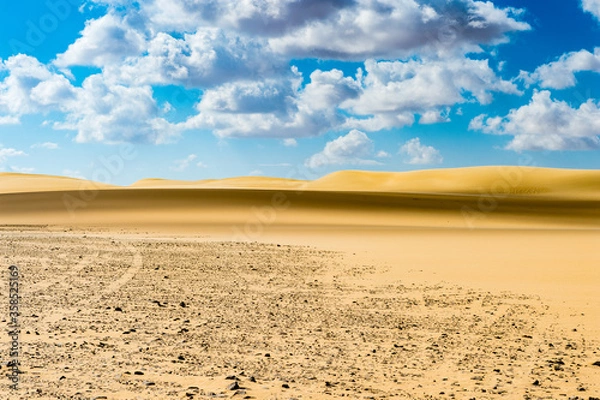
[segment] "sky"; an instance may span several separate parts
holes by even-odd
[[[149,177],[189,180],[259,175],[311,180],[338,170],[404,171],[489,165],[516,165],[561,168],[599,169],[600,163],[600,0],[493,1],[455,0],[33,0],[0,4],[0,171],[60,175],[124,185]]]

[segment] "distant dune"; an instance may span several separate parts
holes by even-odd
[[[400,173],[353,171],[340,171],[314,181],[307,181],[261,177],[244,177],[219,180],[177,181],[146,179],[127,187],[113,186],[69,178],[40,175],[0,174],[0,223],[83,224],[103,225],[191,227],[195,226],[218,227],[259,223],[264,227],[279,225],[304,225],[409,226],[468,228],[481,227],[538,227],[543,226],[600,227],[600,171],[567,170],[521,167],[479,167],[471,168],[430,170]]]

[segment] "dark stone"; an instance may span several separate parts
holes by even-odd
[[[237,381],[234,381],[234,382],[230,384],[227,388],[229,390],[236,390],[240,389],[240,387]]]
[[[540,386],[540,384],[539,380],[535,380],[533,383],[534,386]]]
[[[257,382],[254,376],[251,376],[249,379],[249,381],[255,383]]]
[[[228,376],[224,379],[229,380],[237,380],[235,381],[239,380],[235,375],[232,375]]]
[[[144,375],[144,372],[140,371],[134,371],[134,375]]]
[[[597,361],[595,362],[591,365],[596,366],[600,367],[600,361]]]
[[[114,311],[120,312],[124,312],[123,311],[121,307],[115,307]]]
[[[283,383],[285,384],[282,384],[282,388],[287,389],[291,388],[290,387],[287,383]]]
[[[180,301],[180,306],[184,308],[186,307],[186,303],[182,301],[181,303]]]

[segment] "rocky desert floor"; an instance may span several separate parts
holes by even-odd
[[[20,271],[21,376],[18,391],[8,389],[9,337],[2,336],[0,399],[197,399],[220,398],[259,399],[323,399],[344,397],[355,399],[600,399],[600,341],[581,329],[569,328],[560,323],[560,315],[539,297],[507,292],[492,292],[440,282],[413,284],[401,280],[375,284],[369,277],[389,267],[354,262],[352,254],[320,250],[309,246],[291,246],[284,243],[228,242],[199,236],[149,235],[127,232],[27,226],[0,227],[0,254],[4,278],[1,282],[2,293],[8,293],[8,266],[15,263]],[[0,319],[8,332],[8,296],[2,296]]]

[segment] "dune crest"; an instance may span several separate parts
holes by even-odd
[[[338,171],[312,181],[271,177],[253,176],[189,181],[154,178],[142,179],[127,187],[104,184],[67,177],[10,173],[0,173],[0,193],[21,193],[47,191],[78,190],[83,186],[93,185],[97,190],[110,189],[243,189],[350,192],[424,193],[429,194],[454,194],[473,195],[492,194],[498,196],[541,196],[579,198],[600,198],[600,170],[574,170],[508,166],[492,166],[398,172],[378,172],[351,170]]]
[[[114,188],[117,186],[75,178],[59,176],[36,174],[8,173],[0,173],[0,194],[13,193],[22,193],[45,192],[59,191],[80,190],[84,190],[92,188],[100,190]]]

